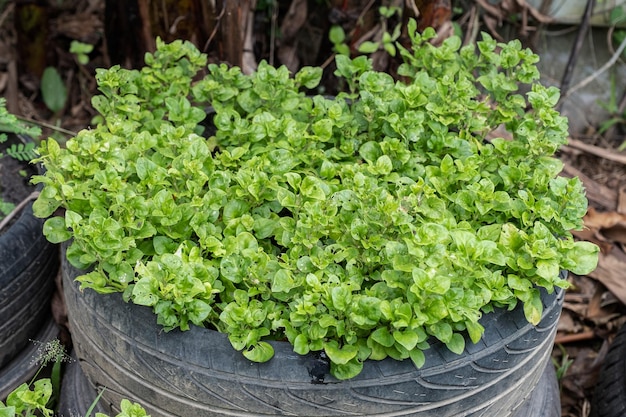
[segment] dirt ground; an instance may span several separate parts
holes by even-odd
[[[89,125],[95,113],[89,102],[96,89],[94,77],[96,68],[119,64],[128,67],[141,65],[142,52],[153,47],[154,34],[169,40],[179,37],[192,40],[215,61],[235,63],[250,71],[261,58],[296,70],[301,65],[321,65],[328,67],[334,53],[327,36],[331,25],[340,25],[349,37],[350,47],[355,49],[363,40],[374,40],[392,26],[404,22],[397,15],[383,21],[373,13],[382,5],[403,9],[403,18],[419,15],[421,26],[434,25],[442,38],[456,31],[464,34],[465,41],[471,41],[481,29],[498,36],[504,23],[512,24],[523,43],[532,46],[532,35],[548,22],[546,17],[520,0],[485,1],[391,1],[305,0],[279,1],[265,0],[215,1],[215,9],[200,8],[199,1],[162,2],[97,0],[79,1],[0,1],[0,94],[6,98],[9,110],[44,127],[45,134],[62,139]],[[626,282],[623,278],[626,262],[624,247],[626,236],[626,154],[618,149],[625,139],[617,122],[611,129],[599,135],[599,126],[592,126],[586,135],[575,135],[559,154],[565,165],[564,175],[580,176],[587,189],[591,207],[585,221],[587,229],[576,236],[599,244],[602,250],[599,268],[588,276],[569,276],[572,286],[566,296],[553,356],[560,377],[563,417],[588,417],[592,392],[609,345],[618,328],[626,322]],[[45,87],[64,91],[68,98],[52,111],[41,93],[43,72],[49,67],[54,67],[62,82]],[[379,51],[371,55],[376,66],[393,72],[396,60]],[[93,46],[85,61],[69,51],[74,40]],[[324,79],[327,91],[334,91],[332,76]],[[623,114],[626,101],[621,99],[615,117]]]

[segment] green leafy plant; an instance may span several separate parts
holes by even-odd
[[[61,364],[72,360],[67,354],[63,346],[57,338],[45,343],[39,343],[38,356],[35,360],[40,366],[37,372],[30,382],[22,384],[11,392],[6,399],[6,404],[0,401],[0,417],[50,417],[54,415],[53,405],[58,395],[61,382]],[[139,404],[123,399],[120,404],[121,412],[115,417],[150,417]],[[51,377],[38,379],[38,375],[49,363],[53,363]],[[85,417],[89,417],[99,397],[97,397]],[[108,417],[102,413],[96,413],[96,417]]]
[[[65,106],[67,99],[67,89],[57,69],[53,67],[46,67],[43,73],[41,81],[41,91],[43,100],[50,111],[56,113],[62,110]]]
[[[89,54],[93,51],[94,47],[93,45],[85,43],[75,40],[73,40],[70,45],[70,49],[69,52],[75,55],[77,62],[82,65],[85,65],[89,63]]]
[[[0,144],[6,142],[8,139],[7,133],[25,135],[29,135],[33,137],[39,137],[41,134],[41,128],[28,124],[19,119],[13,114],[9,113],[6,107],[6,98],[0,98]],[[8,155],[8,156],[21,161],[29,161],[37,157],[38,155],[35,149],[36,145],[33,141],[26,143],[16,143],[6,148],[6,154],[0,153],[0,159]],[[16,206],[12,203],[0,198],[0,220],[2,219],[14,210]]]
[[[427,42],[436,35],[432,29],[418,35],[414,20],[409,23],[412,50],[396,45],[405,62],[398,70],[406,82],[372,70],[368,58],[337,55],[337,74],[350,89],[333,98],[306,95],[319,84],[322,69],[306,67],[291,77],[286,67],[275,68],[262,61],[253,75],[244,75],[240,69],[210,63],[207,75],[193,84],[196,73],[206,65],[206,57],[188,42],[158,43],[142,70],[125,70],[118,66],[96,72],[101,95],[93,98],[93,105],[102,115],[104,123],[79,133],[62,148],[52,139],[39,148],[47,173],[34,179],[45,186],[34,206],[35,215],[46,218],[62,207],[65,215],[47,218],[43,231],[53,243],[72,239],[66,254],[73,266],[93,269],[78,278],[82,286],[103,293],[122,292],[126,300],[152,307],[165,330],[201,325],[227,333],[232,346],[252,361],[267,361],[274,353],[267,339],[288,340],[299,354],[323,350],[331,360],[331,373],[342,380],[359,374],[365,360],[410,359],[421,367],[431,338],[438,339],[456,354],[464,351],[464,332],[476,343],[485,331],[479,322],[482,313],[522,303],[529,322],[538,323],[542,313],[539,288],[568,287],[559,271],[586,274],[597,266],[597,246],[573,240],[569,230],[581,228],[587,204],[580,180],[557,176],[563,164],[552,156],[567,137],[567,122],[554,108],[560,92],[538,84],[537,56],[516,42],[498,43],[486,34],[477,45],[461,47],[461,39],[452,36],[438,48]],[[502,127],[512,138],[496,136]]]
[[[382,47],[390,56],[395,56],[397,52],[395,43],[401,35],[402,26],[400,23],[395,26],[391,33],[388,29],[388,21],[396,14],[401,15],[403,9],[393,6],[394,7],[381,6],[378,10],[380,16],[382,37],[379,41],[375,41],[367,40],[359,44],[357,49],[359,53],[366,54],[371,54],[377,51]],[[333,45],[333,51],[338,54],[350,56],[350,48],[347,42],[349,37],[340,25],[332,25],[329,31],[329,39]]]
[[[552,361],[555,368],[557,379],[560,385],[563,379],[566,375],[571,365],[573,364],[574,360],[570,358],[566,349],[560,344],[557,346],[561,354],[560,360],[554,357],[553,356]]]

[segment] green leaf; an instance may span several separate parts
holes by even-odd
[[[579,275],[586,275],[596,269],[598,262],[599,247],[591,242],[583,241],[575,241],[573,248],[568,251],[567,256],[573,265],[569,269],[572,273]]]
[[[350,304],[352,299],[350,291],[346,287],[342,286],[340,287],[333,287],[331,290],[331,297],[334,308],[340,311],[345,311]]]
[[[295,352],[301,355],[306,355],[310,351],[308,338],[303,334],[298,334],[294,340],[293,345],[294,349],[294,353]]]
[[[295,78],[296,83],[304,86],[309,89],[313,89],[318,86],[322,76],[323,72],[322,68],[316,67],[304,66],[296,73]]]
[[[410,351],[417,345],[418,341],[418,336],[413,330],[409,330],[401,331],[397,330],[393,332],[393,338],[401,345],[406,349]]]
[[[550,281],[552,281],[559,276],[560,269],[559,262],[555,259],[550,260],[537,260],[537,275]]]
[[[475,344],[479,342],[484,332],[484,328],[480,323],[469,320],[465,321],[466,328],[470,337],[471,341]]]
[[[45,187],[40,193],[36,200],[33,203],[33,212],[36,217],[42,218],[46,218],[50,216],[61,206],[62,202],[60,198],[56,198],[58,194],[56,188],[50,185]]]
[[[331,374],[339,380],[345,380],[353,378],[361,372],[363,368],[363,363],[355,358],[347,363],[345,364],[338,364],[331,361]]]
[[[454,333],[450,324],[445,322],[438,322],[431,324],[428,328],[429,332],[438,339],[442,342],[447,344],[452,341]]]
[[[394,335],[392,335],[386,327],[380,327],[371,333],[370,338],[381,345],[386,347],[390,347],[394,345],[395,341]]]
[[[458,333],[454,333],[450,339],[446,344],[447,348],[454,353],[458,354],[462,354],[465,348],[465,340],[462,335]]]
[[[338,25],[332,25],[329,31],[329,40],[335,45],[343,43],[345,40],[345,33],[342,27]]]
[[[67,100],[67,91],[65,85],[58,72],[55,67],[47,67],[43,73],[41,81],[41,91],[44,102],[49,109],[54,112],[59,112],[64,108]]]
[[[529,299],[524,301],[524,312],[525,316],[529,323],[536,325],[541,321],[543,309],[543,305],[541,300],[540,293],[537,289],[533,289],[530,297],[528,297]]]
[[[0,404],[0,417],[15,417],[17,416],[16,411],[16,407],[14,406],[5,406],[1,401]]]
[[[390,174],[393,169],[393,165],[391,159],[386,155],[382,155],[377,159],[375,167],[377,173],[381,175],[386,175]]]
[[[334,340],[331,340],[324,343],[324,350],[333,364],[339,365],[343,365],[347,364],[354,359],[357,355],[359,350],[357,346],[353,345],[345,345],[340,348],[338,342]]]
[[[358,51],[362,53],[369,54],[373,53],[377,51],[379,47],[379,42],[365,41],[360,44],[358,48]]]
[[[271,288],[273,292],[281,293],[279,292],[287,293],[293,288],[298,287],[292,276],[290,271],[283,269],[279,269],[274,275],[272,279],[272,284]]]
[[[65,219],[61,217],[53,217],[46,220],[43,227],[43,233],[46,237],[51,243],[60,243],[68,240],[72,237],[72,233],[68,229],[65,223]]]
[[[425,355],[421,349],[414,349],[409,352],[409,354],[411,359],[414,364],[418,369],[422,367],[424,365],[426,360]]]
[[[306,176],[302,181],[300,188],[302,195],[309,198],[316,200],[326,200],[326,194],[322,185],[322,182],[319,178],[311,176]]]
[[[256,344],[245,350],[243,350],[243,355],[249,360],[255,362],[261,363],[266,362],[271,359],[274,355],[274,349],[270,344],[266,342],[261,341]]]

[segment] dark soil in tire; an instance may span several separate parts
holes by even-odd
[[[618,332],[613,341],[605,358],[592,399],[590,417],[622,417],[626,415],[626,324]]]
[[[463,416],[500,417],[513,416],[531,394],[550,360],[553,340],[563,300],[563,291],[543,295],[544,317],[538,326],[532,326],[525,319],[521,305],[511,312],[498,311],[484,316],[481,321],[487,330],[482,340],[475,345],[468,342],[466,352],[457,356],[438,343],[433,343],[426,352],[426,364],[419,371],[410,363],[391,360],[366,362],[363,372],[351,381],[339,381],[327,375],[322,383],[315,383],[310,371],[320,362],[314,355],[302,356],[294,353],[290,344],[272,341],[276,356],[264,364],[250,363],[240,353],[233,350],[225,335],[196,326],[187,332],[173,331],[165,333],[156,323],[156,317],[149,308],[124,303],[120,294],[101,295],[87,289],[81,293],[73,279],[80,273],[65,263],[62,270],[73,342],[84,372],[94,386],[107,388],[102,398],[102,404],[116,412],[121,399],[125,398],[141,403],[152,416],[258,416],[281,415],[306,416]]]
[[[5,365],[26,346],[30,339],[34,339],[41,327],[51,315],[50,302],[59,263],[58,246],[48,242],[42,234],[43,220],[34,217],[32,213],[32,203],[29,203],[9,226],[0,231],[0,368]],[[30,194],[36,188],[28,185],[28,180],[14,170],[16,161],[4,156],[1,167],[2,186],[13,191],[12,198],[16,198],[18,194],[22,196]],[[28,163],[19,163],[23,170],[28,167]],[[26,188],[19,194],[16,190]],[[11,141],[2,144],[6,146]]]

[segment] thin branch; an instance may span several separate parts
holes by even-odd
[[[30,118],[16,115],[17,118],[22,121],[33,124],[59,132],[68,135],[72,136],[76,136],[78,132],[71,131],[51,124],[46,122],[40,121]]]
[[[622,164],[626,164],[626,154],[619,153],[613,150],[610,150],[588,144],[581,141],[575,139],[569,138],[568,143],[565,147],[574,148],[605,159]]]
[[[566,92],[563,97],[565,97],[582,88],[589,84],[616,63],[620,57],[620,56],[626,47],[626,37],[622,42],[609,61],[608,61],[600,68],[567,91]]]
[[[563,99],[567,96],[574,68],[576,65],[580,50],[582,46],[585,37],[589,29],[591,16],[595,5],[595,0],[587,0],[586,9],[577,34],[576,39],[572,48],[569,59],[564,72],[560,86]]]
[[[585,341],[592,340],[596,338],[594,331],[586,331],[581,333],[562,335],[557,335],[555,339],[554,344],[564,344]]]
[[[13,210],[0,221],[0,230],[7,226],[14,217],[31,201],[35,199],[39,196],[40,192],[38,191],[31,192],[32,193],[19,203],[16,206]]]

